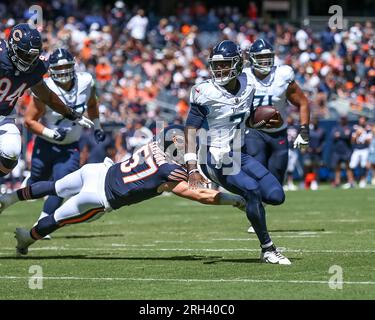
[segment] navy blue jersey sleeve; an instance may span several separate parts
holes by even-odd
[[[191,107],[186,121],[186,126],[190,126],[198,129],[199,128],[201,127],[208,113],[208,108],[205,106],[195,103],[191,103]]]
[[[187,181],[188,180],[188,176],[187,172],[185,168],[179,165],[175,164],[167,164],[162,166],[168,181],[175,182]]]

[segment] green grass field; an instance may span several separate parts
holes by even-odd
[[[66,227],[56,232],[52,241],[41,241],[34,245],[26,258],[15,258],[13,231],[17,226],[30,227],[39,214],[42,205],[42,201],[21,203],[10,208],[0,216],[0,299],[216,299],[375,299],[375,189],[357,190],[329,190],[322,191],[306,191],[288,192],[286,203],[279,207],[267,207],[268,226],[273,240],[277,246],[285,248],[284,254],[293,261],[291,266],[278,266],[259,263],[259,244],[255,236],[247,234],[247,220],[243,212],[230,207],[205,206],[172,196],[164,196],[108,214],[95,222]],[[29,268],[34,265],[42,266],[43,275],[43,289],[29,289],[30,276]],[[330,289],[330,266],[339,265],[343,270],[342,289]]]

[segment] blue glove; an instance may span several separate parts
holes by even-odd
[[[69,130],[70,129],[64,128],[58,128],[54,130],[54,134],[53,138],[55,141],[59,141],[59,142],[64,140]]]

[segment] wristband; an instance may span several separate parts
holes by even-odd
[[[55,131],[46,127],[45,127],[42,132],[42,135],[47,138],[53,139],[55,135]]]
[[[80,116],[76,111],[68,107],[67,107],[70,113],[69,113],[63,116],[69,120],[73,121],[77,120]]]
[[[189,161],[197,161],[197,155],[194,153],[186,153],[184,156],[184,162],[187,163]]]
[[[94,124],[94,130],[100,130],[102,129],[99,118],[96,118],[92,120]]]

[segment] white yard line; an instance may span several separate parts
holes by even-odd
[[[42,247],[30,248],[29,251],[94,251],[149,251],[147,252],[156,251],[169,251],[192,252],[259,252],[261,249],[241,248],[145,248],[141,246],[139,248],[131,247],[121,247],[111,248],[107,247],[99,248],[95,247],[91,248],[83,247],[76,248],[64,247]],[[283,252],[308,253],[375,253],[375,250],[316,250],[294,249],[290,249],[286,248]],[[6,247],[1,250],[15,251],[15,248],[11,247]]]
[[[279,283],[302,284],[323,284],[327,285],[330,283],[328,281],[318,280],[285,280],[263,279],[196,279],[164,278],[133,278],[111,277],[105,277],[101,278],[97,277],[87,277],[65,276],[48,276],[44,277],[33,277],[33,279],[54,280],[70,280],[93,281],[121,281],[154,282],[182,282],[221,283],[229,282],[246,283]],[[375,285],[375,281],[344,281],[340,282],[335,282],[335,284],[352,285]],[[29,280],[31,277],[17,276],[0,276],[0,280]]]

